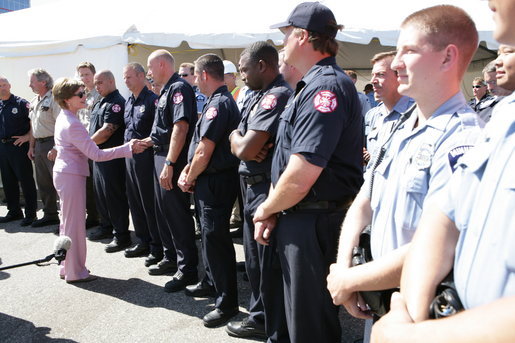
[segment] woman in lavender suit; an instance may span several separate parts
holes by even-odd
[[[85,266],[86,256],[86,231],[85,227],[86,205],[86,178],[89,174],[88,158],[97,161],[104,161],[118,158],[131,157],[133,152],[138,154],[145,148],[134,140],[118,147],[101,150],[90,138],[85,128],[77,116],[78,110],[86,107],[86,99],[83,82],[71,79],[63,78],[56,81],[52,91],[55,99],[62,109],[57,118],[55,128],[55,149],[57,153],[53,170],[53,181],[60,199],[62,215],[60,227],[60,235],[65,235],[71,238],[72,244],[60,269],[60,277],[70,283],[91,281],[96,279]],[[49,152],[49,160],[54,157]]]

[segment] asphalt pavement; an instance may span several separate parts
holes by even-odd
[[[224,326],[211,329],[203,327],[202,317],[213,308],[213,298],[189,298],[182,292],[168,294],[162,288],[172,275],[150,276],[141,258],[125,258],[122,252],[108,254],[103,251],[108,240],[96,242],[88,242],[87,267],[100,278],[91,282],[71,285],[60,279],[58,275],[58,266],[55,262],[42,266],[31,265],[0,272],[0,342],[172,342],[176,343],[213,342],[239,342],[254,341],[230,337],[226,334]],[[20,220],[0,225],[0,256],[3,266],[11,265],[41,259],[53,253],[53,244],[57,237],[54,233],[57,225],[40,228],[24,227],[19,226]],[[353,343],[362,337],[363,321],[351,318],[342,310],[343,343]],[[234,319],[244,319],[247,309],[250,289],[248,282],[243,281],[243,274],[238,272],[240,314]],[[241,238],[234,241],[238,261],[244,261]],[[2,205],[0,209],[0,216],[4,216],[8,210]],[[133,241],[135,236],[131,225]],[[38,216],[43,216],[40,210]]]

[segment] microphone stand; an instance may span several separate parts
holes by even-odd
[[[0,271],[15,268],[25,266],[33,264],[37,264],[47,262],[51,260],[51,259],[55,257],[55,254],[52,254],[42,259],[36,260],[29,262],[13,265],[10,266],[0,267]]]

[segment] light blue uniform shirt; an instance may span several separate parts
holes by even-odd
[[[395,124],[400,117],[401,113],[405,112],[414,104],[414,100],[406,96],[402,96],[394,106],[390,113],[384,104],[384,102],[368,111],[365,117],[366,148],[372,157],[368,165],[372,165],[374,158],[379,153],[376,151],[389,136]]]
[[[460,235],[456,249],[454,272],[455,283],[461,300],[465,308],[471,308],[491,302],[503,296],[515,296],[515,95],[512,94],[496,105],[492,118],[483,131],[484,138],[476,147],[465,154],[458,164],[458,168],[448,185],[438,196],[438,205],[455,224],[460,231]]]
[[[375,170],[373,178],[373,191],[371,200],[372,218],[371,248],[373,257],[378,258],[411,241],[420,218],[424,202],[447,183],[459,157],[476,142],[480,133],[480,123],[477,115],[467,104],[463,94],[459,92],[439,107],[425,123],[415,127],[418,117],[417,109],[395,135],[387,151],[384,159]],[[371,169],[366,175],[366,180],[361,191],[368,195],[371,179]]]

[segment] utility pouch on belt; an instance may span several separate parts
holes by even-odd
[[[429,310],[430,312],[430,318],[433,319],[443,318],[451,316],[463,310],[463,306],[460,300],[457,292],[455,288],[453,277],[453,271],[451,271],[438,286],[436,291],[436,295],[433,301],[431,302]]]
[[[378,316],[382,316],[388,312],[390,308],[390,300],[393,292],[399,291],[398,287],[393,289],[373,291],[365,291],[359,292],[364,301],[366,302],[371,311]],[[352,257],[352,266],[360,265],[372,261],[372,258],[370,246],[370,226],[367,226],[360,235],[359,246],[353,248]]]

